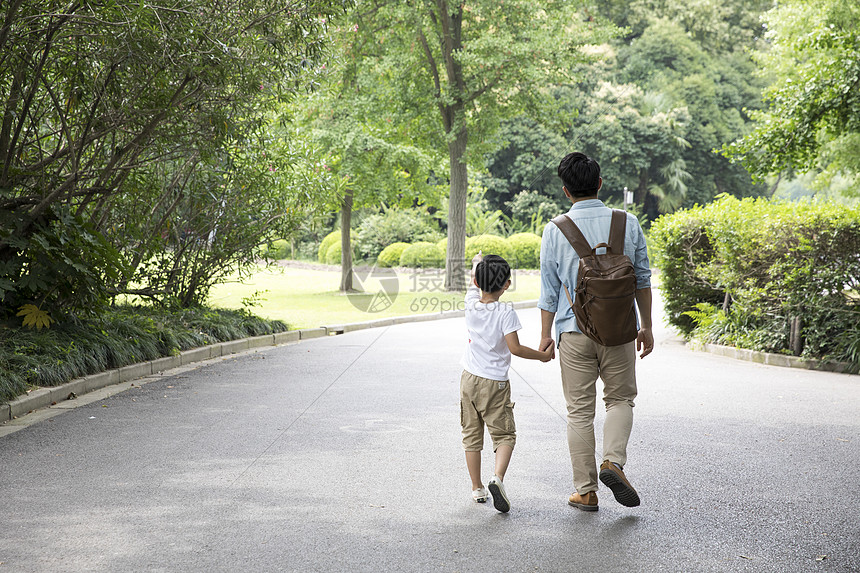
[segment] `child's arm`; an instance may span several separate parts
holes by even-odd
[[[524,345],[520,344],[517,331],[505,335],[505,340],[510,351],[514,355],[527,359],[535,359],[543,362],[547,362],[551,360],[553,356],[554,345],[550,345],[545,351],[539,351]]]
[[[479,253],[474,256],[472,260],[471,276],[469,284],[477,287],[477,284],[475,280],[475,274],[477,265],[483,260],[482,250],[481,252],[479,249]]]

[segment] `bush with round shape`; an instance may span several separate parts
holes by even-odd
[[[402,253],[400,261],[400,266],[416,268],[439,268],[444,264],[445,254],[437,244],[428,242],[419,242],[408,246]]]
[[[529,269],[538,269],[540,266],[540,259],[541,237],[533,233],[525,232],[511,235],[507,240],[514,253],[514,257],[510,264],[516,268]]]
[[[341,235],[340,230],[335,230],[325,236],[320,244],[318,252],[318,259],[320,263],[326,263],[327,255],[328,251],[332,244],[337,243],[339,244],[341,240]]]
[[[486,234],[467,238],[465,246],[465,261],[470,264],[474,256],[480,251],[485,255],[492,254],[498,255],[504,258],[513,268],[514,251],[508,241],[502,237]]]
[[[377,266],[388,268],[399,266],[403,251],[410,246],[409,243],[401,242],[396,242],[382,249],[377,259]]]
[[[390,207],[379,213],[369,215],[362,220],[354,235],[355,248],[360,255],[365,258],[377,257],[382,250],[389,245],[398,242],[412,243],[424,241],[434,242],[440,238],[442,234],[436,221],[431,218],[426,212],[419,210]]]
[[[266,255],[271,259],[286,259],[290,257],[290,243],[282,238],[277,240],[273,241],[272,245],[267,250]]]
[[[330,265],[340,265],[342,261],[342,247],[340,241],[338,241],[331,244],[328,249],[325,256],[323,263]]]

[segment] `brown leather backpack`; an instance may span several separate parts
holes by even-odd
[[[615,346],[634,341],[637,336],[637,327],[635,305],[636,278],[632,261],[623,251],[626,226],[626,212],[615,209],[612,213],[608,243],[600,243],[592,248],[574,222],[565,213],[551,220],[562,232],[580,257],[575,299],[572,298],[565,284],[564,288],[569,302],[574,312],[578,327],[585,335],[604,346]],[[604,246],[607,252],[600,254],[595,251]]]

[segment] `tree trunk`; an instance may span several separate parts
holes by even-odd
[[[342,273],[340,287],[340,292],[348,292],[353,290],[353,278],[352,269],[353,263],[351,243],[351,219],[353,204],[353,191],[349,188],[344,195],[341,211],[341,225]]]
[[[466,212],[468,181],[468,172],[464,157],[467,144],[467,131],[462,127],[454,140],[449,143],[450,181],[450,191],[448,215],[448,235],[446,261],[445,289],[449,291],[463,291],[465,286],[465,252]]]
[[[448,222],[448,240],[446,258],[445,290],[450,291],[465,291],[465,245],[468,172],[465,160],[467,144],[467,133],[465,111],[465,102],[467,98],[467,89],[462,67],[456,56],[463,50],[462,38],[463,4],[462,2],[453,10],[449,8],[447,0],[436,0],[438,21],[441,26],[441,45],[447,81],[453,103],[444,105],[440,96],[440,108],[444,129],[448,138],[450,174],[450,188]],[[439,89],[439,75],[437,71],[436,80],[437,95],[441,96]]]
[[[644,206],[645,200],[648,193],[647,187],[648,185],[648,173],[647,169],[642,169],[640,172],[638,186],[634,192],[634,204]]]

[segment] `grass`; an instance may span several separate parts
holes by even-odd
[[[35,386],[57,386],[79,377],[131,364],[176,354],[180,351],[213,343],[286,330],[284,323],[264,320],[242,311],[218,309],[195,308],[172,311],[154,308],[123,305],[108,309],[98,317],[67,319],[57,323],[49,329],[35,330],[27,328],[0,326],[0,402],[11,400]]]
[[[295,266],[263,267],[242,283],[221,284],[212,290],[208,303],[211,308],[193,308],[173,311],[125,303],[109,309],[102,316],[64,320],[40,331],[0,324],[0,402],[12,400],[34,387],[60,385],[75,378],[139,362],[176,354],[183,350],[213,343],[285,330],[358,322],[387,317],[437,312],[462,308],[463,294],[443,292],[441,272],[432,270],[417,272],[401,269],[386,276],[363,279],[360,270],[355,284],[362,284],[366,292],[346,295],[339,292],[340,267],[299,268]],[[539,276],[533,273],[515,273],[512,286],[502,300],[516,301],[536,299],[539,293]],[[391,297],[377,297],[383,288]]]
[[[443,292],[443,278],[440,270],[415,271],[407,269],[392,270],[390,275],[355,281],[356,286],[363,286],[364,293],[343,294],[338,291],[341,275],[339,267],[302,268],[289,266],[261,268],[243,283],[234,282],[219,285],[212,289],[208,302],[212,307],[241,308],[257,295],[257,305],[248,309],[255,314],[267,319],[284,321],[291,329],[310,328],[325,325],[335,325],[398,316],[462,309],[463,294]],[[537,274],[514,271],[513,285],[503,297],[506,302],[538,299],[541,281]],[[389,305],[384,296],[376,296],[383,290],[397,295],[389,297],[394,301]]]

